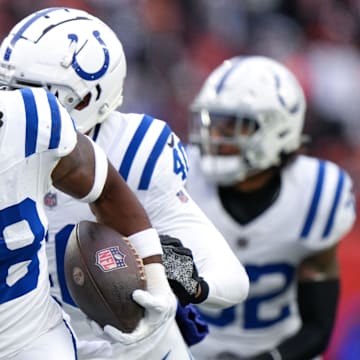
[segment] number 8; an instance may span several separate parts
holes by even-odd
[[[1,261],[0,270],[0,281],[1,285],[0,298],[0,304],[17,298],[24,295],[33,290],[37,287],[40,269],[39,264],[38,252],[45,234],[45,229],[40,219],[37,211],[36,204],[33,200],[27,198],[19,203],[0,210],[0,257]],[[6,229],[22,222],[26,222],[28,227],[16,235],[21,239],[32,239],[25,246],[23,242],[16,249],[11,241],[8,244],[5,235]],[[25,269],[22,273],[19,268]]]

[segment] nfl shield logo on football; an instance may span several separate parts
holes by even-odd
[[[44,205],[51,208],[56,206],[57,204],[57,197],[56,193],[48,192],[44,197]]]
[[[108,248],[102,249],[96,252],[95,256],[96,258],[96,264],[102,271],[107,272],[127,267],[125,260],[125,255],[120,250],[118,246],[114,246]]]

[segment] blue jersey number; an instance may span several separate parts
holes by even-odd
[[[184,181],[187,177],[188,169],[188,162],[186,154],[185,149],[180,140],[174,148],[173,147],[173,152],[174,166],[173,170],[176,175],[181,174],[182,181],[183,179]]]
[[[257,329],[267,327],[283,320],[290,315],[290,308],[288,304],[284,304],[273,318],[264,320],[259,315],[259,310],[261,305],[280,296],[285,293],[294,279],[295,269],[293,266],[284,263],[272,264],[261,266],[249,265],[245,267],[248,274],[251,286],[262,280],[267,276],[272,275],[280,276],[283,280],[282,285],[277,289],[267,293],[256,295],[250,295],[243,303],[244,308],[243,315],[244,316],[243,323],[245,329]],[[236,317],[235,307],[231,307],[223,310],[217,317],[202,313],[202,316],[211,324],[218,326],[225,326],[234,322]]]
[[[33,290],[37,287],[40,269],[39,266],[38,252],[45,234],[45,229],[40,219],[37,211],[35,202],[28,198],[18,204],[5,208],[0,211],[0,304],[17,298],[24,295]],[[7,243],[6,238],[12,238],[11,242]],[[23,239],[32,239],[25,243],[24,244]],[[16,238],[20,239],[16,244]]]

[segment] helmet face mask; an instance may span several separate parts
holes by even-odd
[[[302,132],[305,109],[304,95],[300,86],[292,74],[284,67],[273,60],[261,57],[251,57],[247,58],[235,58],[225,62],[211,73],[191,107],[192,115],[192,121],[190,131],[190,141],[200,146],[202,157],[201,163],[205,174],[213,181],[222,185],[230,185],[246,179],[267,169],[281,164],[282,155],[296,151],[301,145]]]
[[[102,122],[114,109],[121,105],[123,85],[126,73],[126,61],[122,46],[116,35],[107,25],[97,18],[81,10],[66,8],[49,8],[29,15],[14,27],[2,43],[0,49],[0,83],[13,88],[29,86],[40,86],[46,88],[58,97],[60,101],[71,114],[79,131],[85,133],[98,123]]]

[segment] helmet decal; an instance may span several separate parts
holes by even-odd
[[[299,110],[300,106],[299,101],[298,101],[291,107],[289,107],[281,93],[280,88],[281,90],[281,81],[280,77],[276,74],[274,75],[275,79],[275,84],[277,92],[277,96],[280,103],[289,113],[294,114]]]
[[[219,94],[221,91],[223,87],[226,80],[229,76],[237,67],[243,60],[242,58],[238,58],[237,61],[233,61],[231,65],[227,71],[224,74],[220,80],[216,87],[216,94]]]
[[[33,17],[29,18],[29,20],[23,24],[23,25],[16,34],[15,34],[10,43],[11,47],[7,47],[7,48],[4,55],[4,59],[5,61],[9,61],[11,56],[12,50],[16,43],[23,35],[26,30],[39,18],[49,13],[64,8],[49,8],[35,13]]]
[[[89,73],[83,70],[77,61],[76,58],[78,52],[74,53],[72,61],[72,66],[73,68],[80,77],[85,80],[96,80],[103,76],[107,70],[109,66],[110,57],[109,56],[109,52],[103,40],[101,39],[99,31],[94,31],[93,34],[95,38],[99,43],[102,47],[102,48],[104,55],[104,62],[101,68],[97,71],[93,73]],[[75,34],[69,34],[68,37],[73,43],[73,41],[77,43],[78,39],[77,35]]]

